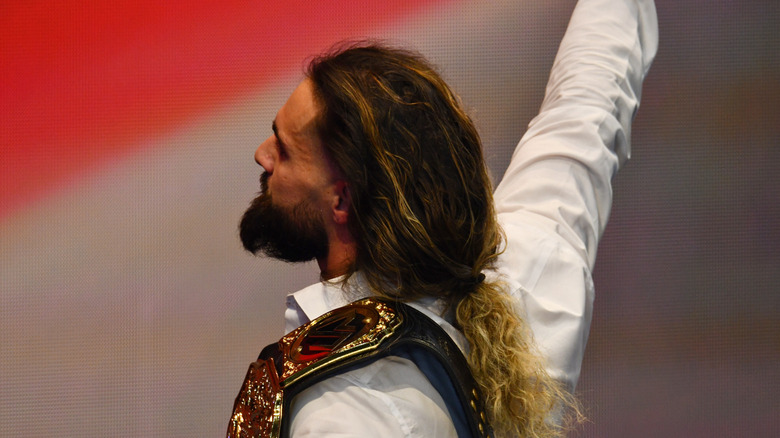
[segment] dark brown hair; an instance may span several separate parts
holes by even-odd
[[[443,298],[456,313],[457,324],[471,344],[469,360],[474,375],[487,397],[492,423],[498,432],[546,436],[560,432],[547,418],[563,395],[556,383],[548,377],[523,320],[518,317],[513,301],[500,282],[486,280],[482,272],[493,269],[503,237],[493,208],[492,189],[477,130],[458,99],[435,70],[417,53],[371,44],[345,45],[310,62],[307,77],[313,82],[321,113],[317,131],[326,149],[347,180],[352,201],[349,226],[359,245],[351,273],[360,271],[374,294],[407,301],[421,297]]]

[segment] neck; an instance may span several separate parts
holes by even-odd
[[[356,257],[357,250],[353,242],[331,241],[328,253],[325,257],[319,258],[317,260],[321,273],[322,280],[329,280],[347,274],[351,269]]]
[[[345,275],[349,272],[351,265],[351,258],[349,261],[345,260],[338,262],[326,259],[317,259],[321,274],[321,278],[324,280],[330,280],[337,277]]]

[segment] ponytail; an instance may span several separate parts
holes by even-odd
[[[562,436],[571,420],[580,420],[581,416],[573,397],[546,372],[542,356],[536,351],[528,325],[517,313],[516,304],[500,282],[485,282],[478,285],[475,291],[465,296],[456,307],[456,319],[471,347],[468,360],[473,375],[486,398],[485,402],[496,436],[518,436],[547,437]],[[558,422],[555,418],[563,412],[568,414]]]

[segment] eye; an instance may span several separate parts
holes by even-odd
[[[282,143],[277,139],[276,143],[278,154],[280,158],[288,158],[288,154],[287,149],[283,143]]]
[[[282,142],[279,136],[278,126],[277,128],[276,120],[274,120],[272,124],[272,129],[279,158],[288,158],[287,150],[285,146]]]

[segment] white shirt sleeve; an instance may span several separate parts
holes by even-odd
[[[629,158],[631,123],[638,107],[642,83],[657,49],[657,21],[653,2],[641,0],[579,0],[555,60],[541,109],[517,147],[504,177],[495,194],[496,209],[507,236],[506,250],[501,259],[499,268],[522,303],[539,347],[549,359],[549,372],[573,389],[578,378],[591,318],[593,298],[592,272],[598,243],[608,218],[612,199],[611,180],[621,164]]]

